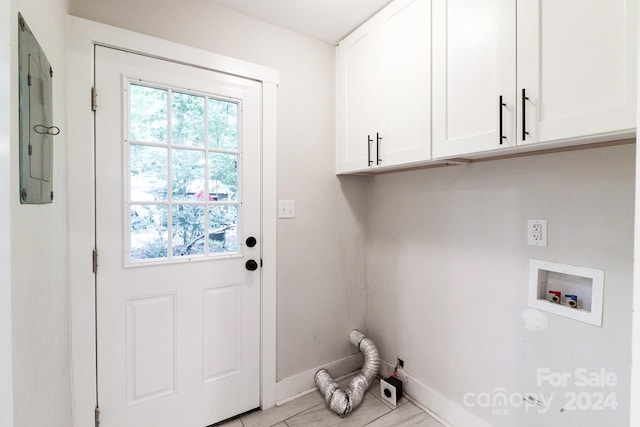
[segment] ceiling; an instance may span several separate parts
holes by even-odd
[[[392,0],[207,0],[213,3],[276,25],[320,40],[328,43],[335,44],[369,18],[388,4]]]

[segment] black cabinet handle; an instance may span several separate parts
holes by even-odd
[[[502,145],[503,141],[507,139],[507,137],[503,135],[503,109],[506,105],[503,101],[503,97],[501,94],[499,97],[499,144]]]
[[[382,138],[378,132],[376,135],[377,142],[376,140],[376,164],[379,166],[382,160],[380,157],[380,145]]]
[[[523,88],[522,91],[522,141],[526,141],[526,135],[529,135],[529,132],[526,131],[526,101],[530,99],[526,96],[526,89]]]
[[[373,162],[371,159],[371,145],[373,141],[370,135],[367,135],[367,139],[368,139],[367,143],[368,151],[368,166],[371,166]]]

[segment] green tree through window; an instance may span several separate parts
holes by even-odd
[[[132,82],[129,86],[129,111],[128,144],[130,195],[130,261],[232,253],[238,251],[239,190],[238,186],[239,160],[239,106],[236,101],[148,86]]]

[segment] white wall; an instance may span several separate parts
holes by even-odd
[[[640,400],[640,300],[640,258],[637,253],[637,249],[634,254],[634,282],[632,336],[632,357],[635,362],[632,365],[631,382],[632,386],[631,391],[631,401],[636,401]],[[636,195],[635,204],[636,212],[635,219],[634,248],[639,248],[640,248],[640,211],[640,174],[636,173]],[[630,426],[640,426],[640,405],[632,405],[630,417]],[[636,170],[640,170],[640,152],[636,152]],[[638,107],[637,128],[640,126],[640,109]],[[637,99],[640,99],[640,85],[638,85]],[[638,25],[638,31],[640,35],[640,25]],[[638,22],[640,22],[640,16],[637,16]],[[640,53],[640,44],[638,44],[638,50]]]
[[[369,202],[369,246],[367,276],[369,305],[368,328],[384,359],[395,362],[396,357],[404,358],[406,372],[444,397],[464,407],[463,397],[467,393],[494,393],[501,387],[508,393],[555,393],[550,410],[546,415],[511,407],[506,415],[492,414],[492,407],[467,408],[493,426],[579,427],[629,426],[629,384],[631,356],[631,337],[635,146],[627,146],[539,156],[379,176],[373,179]],[[604,316],[602,328],[547,314],[548,328],[537,332],[527,330],[520,313],[527,308],[528,264],[530,257],[605,270]],[[575,375],[567,388],[537,387],[537,368],[548,368],[555,372],[574,372],[578,367],[598,372],[603,368],[618,375],[616,388],[575,388]],[[559,411],[566,402],[564,392],[614,392],[619,405],[615,411]],[[548,248],[527,246],[526,222],[528,218],[548,218]]]
[[[11,143],[10,134],[10,112],[12,108],[11,97],[11,80],[10,76],[11,64],[11,33],[10,16],[11,8],[10,2],[3,0],[0,4],[0,129],[0,427],[8,427],[13,426],[13,397],[11,326],[11,290],[10,213],[10,147]]]
[[[451,401],[461,403],[465,392],[491,392],[502,386],[510,392],[556,392],[553,408],[547,416],[524,415],[516,409],[501,417],[484,408],[469,409],[495,426],[594,426],[628,424],[633,236],[634,148],[629,146],[483,163],[460,167],[391,174],[371,178],[334,176],[334,51],[333,47],[199,0],[158,3],[152,0],[71,0],[70,14],[279,69],[281,82],[278,92],[278,198],[296,200],[296,219],[278,221],[278,379],[285,379],[352,353],[345,336],[352,327],[366,327],[388,361],[403,356],[409,373]],[[540,332],[526,331],[520,313],[526,306],[528,261],[531,257],[606,269],[604,325],[600,328],[547,315],[548,329]],[[620,405],[615,412],[559,413],[563,390],[537,388],[536,369],[545,367],[564,372],[580,367],[596,370],[602,368],[615,372],[620,380],[614,391]],[[549,248],[526,247],[525,232],[526,218],[549,218]],[[369,286],[365,291],[364,263]]]
[[[68,7],[66,0],[14,0],[11,7],[10,20],[11,42],[11,106],[10,184],[0,190],[3,200],[8,192],[11,221],[10,249],[11,253],[12,330],[14,426],[52,425],[71,426],[71,414],[69,352],[68,293],[65,274],[66,250],[66,146],[65,136],[66,114],[66,14]],[[18,33],[17,12],[22,13],[46,54],[54,70],[53,87],[54,123],[62,129],[61,135],[54,138],[54,168],[53,185],[55,200],[51,205],[23,205],[19,204],[18,131],[17,37]],[[3,231],[2,250],[6,243]],[[0,158],[4,159],[5,153],[3,149]],[[5,230],[3,221],[0,227]]]
[[[296,200],[296,218],[278,221],[277,378],[283,379],[341,358],[353,352],[348,342],[348,332],[355,327],[364,327],[365,310],[364,297],[364,219],[366,196],[362,190],[367,183],[359,178],[338,179],[335,175],[334,158],[335,101],[334,90],[334,50],[332,46],[221,8],[203,0],[158,3],[152,0],[71,0],[70,14],[139,32],[277,69],[280,73],[280,85],[278,89],[277,126],[278,198]]]
[[[637,402],[640,398],[640,294],[640,258],[637,253],[637,249],[634,255],[634,282],[632,336],[632,357],[634,361],[632,365],[631,382],[632,386],[631,393],[631,401]],[[640,211],[640,174],[636,173],[636,194],[635,206],[636,210],[635,221],[635,231],[634,248],[639,248],[640,248]],[[632,405],[630,417],[630,426],[640,426],[640,405]],[[640,170],[640,152],[636,152],[636,171]],[[637,128],[640,126],[640,109],[638,107]],[[640,99],[640,85],[636,85],[638,90],[636,100]],[[638,32],[640,35],[640,25],[637,25]],[[637,22],[640,22],[640,16],[637,16]],[[638,44],[638,52],[640,52],[640,44]],[[640,54],[636,57],[640,58]]]

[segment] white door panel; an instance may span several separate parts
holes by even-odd
[[[375,51],[377,40],[377,35],[372,24],[362,26],[340,43],[336,53],[340,71],[337,78],[338,92],[338,143],[339,156],[338,171],[345,172],[365,170],[375,163],[375,135],[378,116],[378,105],[376,101],[379,95],[371,89],[378,86],[376,75]]]
[[[525,129],[528,133],[523,141],[520,134],[517,143],[535,143],[628,130],[635,127],[635,84],[636,33],[635,28],[636,2],[628,0],[603,1],[595,0],[519,0],[518,5],[518,97],[524,88],[528,99],[524,104]],[[518,117],[518,127],[522,129],[522,112]]]
[[[251,258],[260,263],[260,83],[107,48],[96,47],[96,85],[99,106],[96,115],[96,243],[99,255],[97,282],[98,397],[103,427],[203,427],[260,406],[259,382],[260,352],[260,271],[247,271],[244,263]],[[211,119],[222,108],[235,109],[237,114],[237,134],[218,128],[225,119]],[[180,125],[199,130],[191,103],[203,101],[203,137],[184,131],[178,135]],[[134,90],[146,91],[153,98],[148,107],[136,111],[128,102]],[[129,126],[130,114],[144,114],[148,128],[141,130]],[[192,217],[194,232],[188,240],[187,226],[179,224]],[[252,248],[244,245],[247,236],[255,236],[259,243]],[[215,172],[221,163],[234,166],[223,174]],[[237,222],[220,227],[218,222],[233,217]],[[224,139],[238,138],[237,149]],[[181,105],[191,105],[185,114],[178,112]],[[167,192],[149,190],[166,184]],[[161,106],[167,96],[166,110]]]
[[[515,122],[516,100],[515,96],[516,38],[515,18],[516,14],[515,0],[494,0],[482,2],[471,0],[441,0],[433,3],[433,122],[433,154],[435,158],[449,157],[461,154],[492,150],[515,145]],[[505,138],[500,139],[500,95],[505,104],[502,108],[502,134]]]
[[[380,159],[382,166],[398,165],[427,160],[431,157],[430,147],[431,131],[431,49],[431,2],[427,0],[405,0],[394,2],[381,11],[378,16],[380,51],[378,66],[382,76],[380,83],[383,101],[378,103],[381,110],[377,126],[382,135]]]

